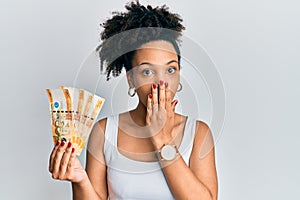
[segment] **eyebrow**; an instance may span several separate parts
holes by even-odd
[[[148,62],[143,62],[139,64],[139,66],[144,65],[148,65],[152,66],[156,65]],[[175,60],[172,60],[168,62],[164,65],[168,65],[174,62],[177,63],[179,63]]]

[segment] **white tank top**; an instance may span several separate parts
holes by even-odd
[[[111,116],[107,118],[105,134],[104,153],[107,169],[107,173],[108,195],[110,200],[120,199],[157,200],[164,200],[175,199],[168,185],[161,168],[159,162],[145,162],[133,160],[125,156],[118,151],[117,146],[118,127],[119,117],[118,115],[114,116]],[[189,166],[189,161],[193,145],[196,124],[196,120],[193,120],[188,117],[185,125],[183,138],[178,150],[187,165]]]

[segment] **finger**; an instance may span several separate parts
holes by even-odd
[[[67,178],[68,178],[70,179],[72,175],[73,170],[72,170],[74,167],[75,159],[76,157],[75,148],[72,148],[71,153],[69,159],[69,163],[68,161],[67,167],[66,174],[65,174]]]
[[[158,88],[157,84],[153,84],[152,87],[152,96],[153,94],[152,99],[153,105],[157,105],[158,103],[158,91],[157,86]]]
[[[53,161],[56,154],[57,150],[58,149],[60,145],[60,141],[58,140],[55,145],[55,146],[52,151],[50,155],[49,164],[49,172],[52,172],[53,168]]]
[[[166,109],[165,104],[166,100],[165,99],[166,95],[165,94],[165,88],[164,81],[162,80],[160,80],[159,89],[159,101],[160,109]]]
[[[65,177],[66,172],[68,165],[71,153],[72,153],[72,143],[70,142],[69,141],[66,149],[64,153],[60,163],[59,174],[59,178],[62,179]]]
[[[171,108],[173,111],[174,112],[175,112],[175,108],[178,102],[178,100],[174,100],[171,104]]]
[[[146,125],[149,125],[150,123],[150,119],[152,115],[152,101],[153,95],[151,93],[148,95],[147,102],[147,110],[146,121]]]
[[[53,160],[53,164],[52,177],[55,179],[59,178],[59,171],[62,157],[64,153],[66,148],[67,148],[67,146],[64,141],[62,141],[60,146],[58,148],[56,152],[55,156]]]
[[[172,111],[171,105],[172,101],[172,95],[171,91],[168,87],[168,82],[165,82],[165,89],[166,99],[165,97],[166,101],[166,112],[169,113]]]

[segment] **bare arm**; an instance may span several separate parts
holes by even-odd
[[[105,129],[106,123],[106,119],[102,119],[94,125],[93,130],[90,136],[86,159],[86,171],[88,176],[89,182],[84,183],[83,188],[81,185],[73,184],[72,183],[74,199],[78,196],[78,199],[107,199],[108,194],[107,190],[106,167],[103,151],[105,137],[104,136]],[[95,196],[89,196],[89,190],[87,189],[91,187],[91,185],[98,198]],[[83,198],[82,194],[86,194],[85,198]]]
[[[82,182],[78,183],[72,182],[72,188],[73,196],[73,200],[93,199],[98,200],[103,200],[106,198],[101,198],[100,195],[98,195],[88,177],[88,175]]]
[[[211,134],[207,125],[201,122],[198,122],[197,131],[195,138],[194,145],[190,160],[190,169],[180,155],[177,160],[172,163],[166,163],[166,161],[162,161],[162,165],[166,165],[163,169],[166,178],[170,188],[177,199],[194,199],[213,200],[217,200],[218,186],[217,175],[215,165],[214,152],[214,148],[210,149],[213,145],[213,142]],[[200,150],[205,151],[211,150],[204,158],[200,158]],[[206,141],[204,137],[208,137]]]
[[[82,182],[78,183],[72,183],[73,199],[76,200],[88,199],[102,200],[106,200],[107,198],[106,176],[106,166],[93,157],[88,151],[87,154],[87,163],[86,167],[87,177]]]

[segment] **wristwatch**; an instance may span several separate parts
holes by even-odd
[[[178,154],[178,150],[176,146],[177,145],[173,145],[169,144],[168,145],[164,145],[159,152],[160,154],[161,160],[165,160],[170,161],[174,160],[177,156]]]

